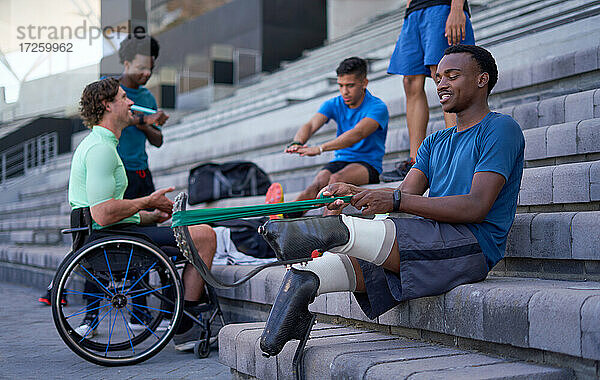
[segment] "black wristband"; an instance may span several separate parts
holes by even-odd
[[[143,125],[145,124],[144,121],[144,114],[139,114],[138,117],[138,123],[139,125]]]
[[[398,212],[400,208],[401,198],[401,190],[399,189],[397,189],[393,191],[393,210],[394,212]]]
[[[304,144],[298,141],[295,140],[293,141],[289,144],[287,145],[287,149],[288,148],[295,145],[304,145]]]

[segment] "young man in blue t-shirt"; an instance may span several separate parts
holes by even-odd
[[[339,89],[341,95],[324,102],[316,114],[298,130],[293,140],[284,152],[306,156],[315,156],[327,151],[335,151],[334,159],[321,169],[312,183],[295,200],[313,199],[324,186],[337,182],[342,182],[359,185],[379,182],[379,174],[382,170],[382,159],[385,152],[385,143],[389,117],[387,107],[384,102],[367,91],[367,65],[365,60],[357,57],[350,57],[341,62],[336,70]],[[306,145],[311,136],[331,119],[337,123],[336,138],[316,146]]]
[[[353,196],[350,203],[364,214],[382,214],[390,212],[402,212],[419,216],[414,218],[365,219],[343,215],[324,218],[306,218],[295,220],[276,220],[268,222],[261,231],[282,260],[310,258],[313,250],[330,251],[302,266],[294,265],[284,278],[284,284],[276,299],[261,339],[261,350],[270,355],[276,355],[287,340],[300,338],[310,329],[308,305],[319,294],[338,291],[352,291],[359,305],[369,318],[375,318],[404,300],[441,294],[461,284],[483,280],[491,268],[503,257],[508,233],[514,219],[523,169],[524,137],[518,124],[509,116],[490,111],[486,100],[497,79],[498,73],[494,59],[488,51],[477,46],[458,45],[447,48],[435,74],[438,95],[444,112],[456,114],[457,126],[434,133],[427,137],[419,149],[415,164],[398,188],[368,190],[342,183],[330,184],[320,192],[325,196]],[[327,206],[337,210],[345,205],[340,199]],[[429,197],[422,196],[429,188]]]
[[[164,141],[160,127],[167,121],[169,116],[160,109],[157,113],[148,115],[141,113],[135,113],[134,123],[124,129],[117,149],[125,167],[128,180],[128,186],[124,195],[124,199],[133,199],[151,194],[155,189],[149,168],[146,150],[146,140],[155,147],[160,147]],[[119,50],[119,58],[124,67],[123,73],[118,79],[127,96],[134,104],[153,109],[157,109],[157,103],[151,92],[144,86],[151,76],[155,61],[158,57],[159,47],[158,43],[153,37],[147,36],[139,37],[135,35],[130,35],[121,44]]]

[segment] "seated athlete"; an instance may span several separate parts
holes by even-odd
[[[317,113],[299,129],[293,140],[284,152],[306,156],[315,156],[327,151],[335,151],[335,158],[321,169],[313,181],[295,200],[313,199],[324,186],[338,181],[357,185],[379,183],[379,174],[382,170],[382,159],[384,155],[389,116],[386,104],[367,90],[367,62],[359,57],[350,57],[341,62],[336,70],[339,89],[341,95],[324,102]],[[307,146],[306,144],[312,135],[332,118],[337,124],[336,138],[316,146]],[[289,216],[301,216],[301,214],[289,214]]]
[[[311,329],[308,306],[319,294],[350,290],[368,318],[375,318],[405,300],[441,294],[459,285],[483,280],[491,268],[503,257],[507,235],[514,219],[523,168],[524,138],[519,125],[509,116],[490,111],[486,100],[497,80],[497,67],[492,55],[482,47],[457,45],[446,49],[435,74],[438,95],[444,112],[456,113],[457,126],[436,132],[426,138],[418,151],[416,162],[398,189],[365,190],[353,185],[338,183],[328,185],[320,192],[326,196],[353,196],[350,203],[364,214],[399,212],[414,214],[417,218],[392,218],[373,220],[343,215],[314,218],[268,221],[260,231],[275,250],[280,260],[310,257],[312,250],[330,251],[303,266],[295,265],[286,274],[261,337],[260,347],[266,354],[277,355],[288,340],[302,338]],[[328,206],[336,210],[346,206],[341,200],[337,200]],[[429,187],[429,197],[422,196]]]
[[[93,230],[98,231],[106,227],[146,234],[158,247],[165,246],[178,247],[171,227],[145,226],[163,222],[171,217],[173,202],[164,195],[175,189],[171,187],[157,190],[147,196],[133,199],[122,199],[128,182],[125,169],[116,149],[122,130],[134,121],[130,108],[133,103],[128,97],[115,78],[107,78],[89,84],[84,90],[80,101],[81,115],[85,123],[92,131],[79,145],[73,154],[68,191],[70,205],[73,209],[89,207],[93,221]],[[202,259],[210,269],[216,247],[216,237],[212,229],[206,225],[198,225],[189,228],[192,239]],[[186,307],[199,304],[204,291],[204,282],[199,273],[190,265],[186,265],[182,277],[184,285],[184,298]],[[188,317],[184,316],[173,339],[177,350],[191,350],[198,339],[199,331]],[[83,323],[92,326],[97,310],[89,311]],[[145,209],[154,209],[151,213]]]

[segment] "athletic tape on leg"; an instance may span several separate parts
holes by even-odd
[[[389,256],[396,237],[395,226],[392,220],[388,219],[382,220],[375,220],[341,215],[344,223],[348,228],[350,232],[350,239],[344,246],[336,247],[329,250],[332,252],[341,253],[370,262],[376,265],[382,265]]]
[[[305,270],[310,271],[316,274],[320,281],[317,295],[333,292],[346,291],[356,291],[356,275],[352,263],[347,255],[326,252],[320,257],[316,258],[304,265],[294,264],[293,267],[299,270]]]

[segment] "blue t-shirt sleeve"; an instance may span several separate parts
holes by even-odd
[[[512,118],[505,116],[492,121],[479,142],[480,157],[475,167],[475,172],[479,172],[488,171],[497,173],[503,176],[507,181],[519,156],[524,148],[524,138],[521,130],[519,126]]]
[[[430,159],[431,147],[433,135],[429,135],[423,142],[417,151],[417,155],[413,167],[423,172],[426,177],[430,181],[429,169],[430,165]]]
[[[335,121],[335,107],[334,102],[335,98],[326,101],[321,105],[318,111],[318,113],[322,114],[328,118],[329,119],[334,119]]]
[[[386,105],[382,103],[377,104],[368,111],[366,116],[373,119],[378,122],[378,123],[381,128],[385,128],[388,124],[389,116],[388,110]]]

